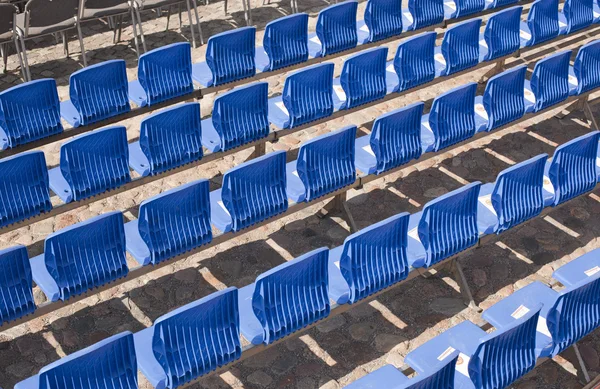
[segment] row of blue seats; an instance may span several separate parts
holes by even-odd
[[[571,182],[594,169],[592,188],[596,183],[595,160],[600,132],[595,132],[567,143],[558,148],[552,162],[546,162],[547,155],[541,155],[512,167],[500,173],[495,183],[486,185],[476,182],[444,195],[426,204],[423,211],[414,214],[402,213],[375,224],[346,238],[343,245],[332,249],[320,248],[259,275],[254,283],[240,289],[227,288],[175,310],[157,319],[154,325],[135,334],[122,333],[43,368],[39,374],[16,385],[15,389],[39,389],[41,382],[58,380],[72,382],[89,379],[103,387],[135,388],[138,367],[155,388],[175,388],[240,358],[242,350],[240,333],[254,345],[270,344],[327,317],[337,305],[356,303],[405,279],[416,268],[428,268],[478,243],[480,237],[495,230],[513,226],[539,214],[552,200],[544,185],[544,170],[561,182]],[[456,376],[457,381],[473,380],[474,386],[456,386],[463,387],[488,388],[488,380],[496,383],[495,388],[505,387],[534,366],[536,357],[555,355],[600,325],[600,278],[599,255],[596,251],[593,265],[569,264],[560,279],[576,281],[559,294],[538,284],[525,288],[487,311],[484,316],[498,329],[489,336],[473,324],[463,323],[409,354],[407,361],[421,374],[427,375],[458,350],[463,360],[467,378]],[[62,253],[75,253],[72,235],[79,228],[78,242],[86,242],[94,236],[118,236],[115,226],[91,233],[91,223],[84,227],[75,226],[67,233],[57,234],[45,242],[55,255],[45,260],[50,271],[79,267],[79,257],[72,257],[68,264],[60,264]],[[2,263],[14,269],[28,269],[26,248],[19,246],[0,252]],[[124,238],[122,228],[116,243],[104,240],[103,248],[112,248],[105,256],[116,257],[114,247],[123,250]],[[121,215],[117,213],[95,219],[94,223],[120,222]],[[109,268],[110,262],[87,264],[82,265]],[[536,321],[540,317],[537,329],[545,335],[543,341],[536,335]],[[35,258],[31,261],[35,278],[37,263]],[[30,279],[12,284],[32,283]],[[87,278],[78,276],[78,285]]]

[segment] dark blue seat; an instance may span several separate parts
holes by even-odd
[[[573,72],[572,76],[575,76],[576,88],[571,88],[573,93],[577,94],[581,94],[596,88],[600,87],[600,41],[597,40],[582,46],[577,53],[573,67],[569,69],[570,73]],[[572,78],[570,74],[569,80],[570,82]]]
[[[402,42],[398,47],[393,63],[393,72],[388,65],[387,78],[388,88],[396,92],[400,92],[434,80],[435,74],[435,66],[434,62],[436,32],[428,32],[413,37]]]
[[[582,29],[592,24],[594,17],[593,0],[565,0],[562,11],[559,15],[559,20],[561,23],[561,33],[568,34]]]
[[[412,16],[413,22],[406,28],[409,30],[415,30],[441,23],[444,19],[444,4],[443,0],[408,0],[408,10]]]
[[[537,0],[532,5],[529,11],[526,24],[521,23],[521,47],[533,46],[545,41],[552,39],[558,36],[560,31],[559,27],[558,12],[558,0]]]
[[[360,43],[373,42],[400,35],[403,31],[402,12],[402,0],[368,0],[365,10],[364,17],[364,26],[366,26],[367,33]],[[361,26],[358,31],[359,35],[365,30]]]
[[[449,15],[449,18],[461,18],[461,17],[473,14],[478,13],[484,10],[486,4],[486,0],[455,0],[455,10]]]
[[[486,9],[492,9],[506,6],[512,4],[518,3],[518,0],[486,0]]]
[[[487,118],[487,132],[507,124],[520,118],[525,114],[525,101],[524,94],[525,78],[527,71],[527,65],[522,65],[503,72],[490,78],[487,83],[481,103],[483,104]]]
[[[32,290],[32,273],[29,261],[27,250],[24,246],[18,245],[0,251],[0,260],[3,270],[0,274],[0,328],[5,323],[17,319],[34,312],[36,308]]]
[[[263,40],[263,48],[257,48],[256,59],[256,65],[259,70],[263,71],[271,71],[307,61],[309,56],[308,47],[308,14],[304,13],[297,13],[271,21],[266,25]]]
[[[480,61],[490,61],[516,52],[520,47],[520,26],[521,22],[522,6],[518,6],[496,13],[489,18],[486,24],[483,35],[480,39]]]
[[[475,66],[479,63],[479,33],[481,25],[481,19],[476,19],[460,23],[446,30],[441,46],[435,48],[436,75],[446,76],[469,68]]]
[[[536,63],[530,81],[525,81],[525,89],[531,92],[535,97],[535,104],[528,107],[528,111],[537,112],[559,103],[565,100],[569,97],[569,67],[571,51],[563,51],[558,53],[548,56]]]
[[[346,100],[342,101],[340,109],[349,109],[383,98],[387,94],[386,79],[386,63],[388,51],[389,50],[385,47],[366,50],[347,58],[344,62],[341,74],[339,79],[334,80],[334,88],[339,84],[343,89]],[[334,100],[338,98],[336,93]]]
[[[328,7],[318,13],[316,28],[316,34],[309,34],[308,48],[309,52],[312,57],[321,57],[353,48],[358,44],[357,25],[357,10],[358,2],[354,0],[348,0]]]

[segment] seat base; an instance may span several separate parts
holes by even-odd
[[[150,164],[148,159],[141,149],[139,141],[131,143],[128,147],[129,151],[129,167],[135,171],[143,177],[150,175]]]
[[[290,162],[286,164],[286,191],[288,198],[297,203],[301,202],[306,200],[306,189],[303,183],[298,174],[297,169],[297,160]]]
[[[255,288],[255,284],[253,283],[238,290],[238,298],[240,321],[240,330],[243,336],[254,345],[258,345],[264,343],[264,330],[261,324],[255,314],[252,307],[252,300]]]
[[[154,325],[138,332],[134,333],[134,345],[137,358],[138,367],[152,386],[157,389],[165,389],[167,386],[167,377],[161,365],[159,364],[154,355],[152,342],[155,330]]]
[[[49,272],[46,266],[44,253],[30,259],[30,263],[32,272],[33,281],[37,284],[47,297],[49,301],[54,302],[59,300],[59,288],[56,282]]]
[[[349,286],[342,274],[340,268],[340,261],[342,253],[343,253],[344,245],[329,250],[328,274],[329,290],[329,298],[340,305],[348,303],[350,296]]]
[[[62,118],[70,125],[75,128],[79,127],[81,124],[80,119],[80,115],[76,108],[72,103],[71,100],[66,100],[61,102],[60,103],[60,113]]]
[[[583,255],[560,267],[553,273],[552,277],[560,282],[566,287],[570,287],[575,285],[600,271],[600,249],[596,249]]]
[[[59,166],[48,171],[49,182],[49,186],[52,191],[65,203],[70,203],[73,199],[73,195],[70,186],[62,174]]]
[[[210,192],[211,219],[211,222],[216,228],[225,233],[232,230],[232,219],[222,200],[221,195],[221,189],[217,189],[217,190]]]
[[[147,245],[140,235],[139,230],[139,221],[140,220],[136,219],[124,224],[124,228],[126,241],[126,249],[131,255],[140,265],[145,266],[151,263],[151,254],[149,249]]]
[[[148,98],[146,93],[144,89],[138,80],[133,80],[128,83],[128,89],[129,99],[133,102],[139,107],[145,107],[148,103]]]

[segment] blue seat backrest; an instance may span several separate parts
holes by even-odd
[[[432,105],[429,115],[429,122],[432,130],[435,136],[435,151],[448,147],[470,138],[475,134],[475,98],[477,87],[477,83],[470,83],[456,88],[455,88],[435,98]]]
[[[536,63],[531,78],[531,89],[535,96],[536,102],[534,108],[536,112],[558,103],[568,98],[569,94],[569,84],[568,80],[571,51],[566,51],[548,56]]]
[[[264,343],[269,344],[329,315],[330,305],[328,294],[328,248],[320,248],[274,268],[267,272],[262,274],[256,279],[254,293],[252,299],[252,307],[255,314],[264,329]]]
[[[408,8],[413,18],[413,22],[409,29],[414,30],[440,23],[444,20],[444,9],[443,0],[408,0]]]
[[[369,41],[372,42],[400,35],[403,29],[402,18],[402,0],[368,0],[365,10],[364,16],[364,20],[369,30]]]
[[[510,54],[516,51],[520,48],[520,27],[522,10],[522,6],[518,6],[497,13],[493,15],[488,19],[484,32],[484,38],[488,47],[488,51],[483,59],[487,61]]]
[[[329,116],[333,113],[333,76],[334,66],[331,62],[322,64],[315,65],[293,73],[286,78],[282,95],[283,102],[290,115],[290,127],[294,127]]]
[[[424,103],[418,102],[380,116],[374,122],[370,138],[370,145],[377,161],[377,174],[378,174],[402,165],[413,159],[418,159],[421,155],[422,151],[421,142],[421,118],[423,113]]]
[[[331,6],[326,8],[319,13],[316,26],[316,33],[322,45],[320,55],[324,56],[346,50],[355,47],[358,41],[356,25],[357,17],[357,8],[358,2],[354,0],[349,0]]]
[[[166,373],[167,379],[166,388],[176,388],[241,357],[240,325],[238,303],[238,290],[234,288],[227,288],[184,306],[155,320],[152,347],[156,359]]]
[[[264,156],[242,164],[228,171],[223,177],[222,196],[223,204],[232,217],[232,231],[237,231],[286,211],[288,206],[288,201],[286,191],[286,155],[284,151],[270,153]]]
[[[456,11],[452,15],[453,18],[459,18],[464,16],[469,15],[483,11],[485,7],[485,0],[457,0],[455,3],[456,7]]]
[[[542,154],[504,170],[498,175],[491,199],[494,208],[498,216],[498,223],[496,227],[496,232],[500,233],[508,229],[540,214],[544,206],[544,201],[542,193],[544,170],[547,158],[547,154]]]
[[[599,40],[588,43],[580,48],[575,59],[573,69],[578,81],[577,93],[580,94],[599,87],[600,85],[600,42]]]
[[[386,94],[386,63],[388,51],[387,47],[381,47],[367,50],[350,57],[344,62],[340,78],[340,82],[346,94],[346,100],[343,105],[343,108],[348,109],[376,100],[383,98]]]
[[[563,12],[567,21],[567,28],[566,33],[569,34],[572,32],[579,30],[588,26],[592,23],[594,18],[593,11],[593,0],[565,0],[563,8]]]
[[[532,5],[527,18],[527,24],[532,36],[531,40],[528,43],[529,47],[537,44],[554,38],[559,35],[558,10],[558,0],[537,0]]]
[[[64,301],[73,296],[81,294],[92,288],[100,286],[127,275],[129,270],[126,261],[126,249],[123,220],[123,214],[119,211],[114,211],[73,225],[50,235],[45,239],[44,248],[44,260],[49,273],[56,282],[59,289],[59,298]]]
[[[221,150],[228,150],[265,137],[270,133],[270,124],[268,118],[268,82],[261,82],[237,88],[229,92],[219,95],[213,103],[212,120],[213,125],[220,137],[221,145]]]
[[[212,238],[212,231],[210,223],[210,211],[209,184],[207,180],[200,180],[176,188],[144,201],[139,208],[138,227],[140,235],[149,248],[152,265],[210,242]]]
[[[525,113],[524,87],[525,83],[525,77],[527,73],[527,65],[522,65],[503,72],[490,78],[486,86],[483,97],[483,104],[488,116],[488,126],[487,130],[489,131],[521,118]]]
[[[263,47],[269,58],[269,70],[274,70],[304,62],[308,60],[308,14],[304,13],[298,13],[274,20],[266,25],[263,41]]]
[[[0,228],[8,225],[48,211],[52,208],[49,189],[49,180],[44,153],[40,151],[33,151],[0,160],[0,176],[2,180],[0,187]]]
[[[442,41],[441,50],[447,65],[441,75],[448,75],[475,66],[479,63],[479,33],[481,25],[481,19],[476,19],[461,23],[447,30]]]
[[[441,363],[435,368],[439,369],[428,375],[418,376],[400,385],[394,386],[394,389],[454,389],[455,376],[456,372],[456,366],[459,356],[458,351],[454,351]]]
[[[343,250],[339,264],[342,274],[349,286],[350,294],[349,303],[353,303],[396,283],[406,278],[409,271],[407,257],[408,227],[409,213],[401,213],[371,226],[351,235],[345,239]]]
[[[87,67],[71,74],[69,91],[71,101],[79,113],[79,121],[82,126],[125,113],[130,111],[126,65],[124,60],[111,60]]]
[[[565,143],[557,148],[551,162],[549,170],[549,176],[555,192],[554,203],[555,206],[563,202],[571,199],[592,190],[595,186],[597,181],[596,168],[596,161],[600,132],[595,131]]]
[[[138,389],[137,361],[132,333],[126,331],[108,338],[75,353],[67,356],[41,369],[39,375],[39,389],[93,389],[97,388],[110,389]]]
[[[201,119],[199,103],[188,103],[167,109],[147,117],[141,122],[140,137],[140,147],[150,163],[150,173],[154,175],[190,162],[197,161],[203,157],[203,150],[201,142]]]
[[[60,169],[71,190],[74,200],[79,200],[120,186],[130,181],[130,176],[128,162],[129,158],[126,128],[122,126],[106,128],[88,133],[63,144],[60,150]]]
[[[193,92],[191,52],[191,47],[189,43],[183,42],[169,45],[150,51],[140,56],[138,68],[138,79],[143,88],[146,92],[149,106],[151,105]]]
[[[32,290],[32,273],[26,248],[24,246],[18,245],[0,251],[0,264],[3,270],[0,274],[0,327],[6,322],[17,319],[33,312],[36,308]]]
[[[301,146],[299,152],[297,162],[297,172],[305,187],[306,191],[305,196],[307,202],[326,194],[342,188],[355,182],[356,177],[355,160],[355,140],[357,127],[353,125],[312,139]]]
[[[425,205],[418,227],[418,234],[426,252],[425,262],[428,267],[461,251],[476,244],[478,240],[477,217],[477,209],[478,197],[481,183],[475,182],[439,197]]]
[[[493,8],[503,7],[507,5],[513,4],[518,2],[518,0],[493,0],[490,8],[495,9]]]
[[[490,389],[507,387],[516,380],[524,375],[535,367],[537,357],[536,352],[536,328],[542,303],[533,308],[527,313],[505,329],[494,331],[482,339],[476,351],[469,361],[468,370],[470,378],[477,388]]]
[[[0,126],[6,134],[9,147],[13,147],[63,132],[60,113],[60,105],[55,79],[43,79],[22,84],[6,90],[0,94]]]
[[[254,76],[256,72],[255,63],[255,40],[256,28],[252,26],[240,28],[214,35],[209,39],[206,54],[206,61],[213,75],[213,85],[219,85]]]
[[[404,41],[399,45],[394,60],[394,67],[399,79],[399,84],[398,91],[403,91],[433,80],[435,76],[435,66],[434,57],[436,34],[435,32],[428,32],[411,38]]]

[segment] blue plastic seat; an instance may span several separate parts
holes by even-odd
[[[152,50],[140,56],[138,67],[138,80],[129,82],[129,97],[138,107],[150,106],[180,96],[192,93],[194,89],[192,77],[191,47],[189,43],[183,42],[165,46]]]
[[[413,37],[402,42],[398,47],[393,63],[393,72],[388,65],[386,77],[387,77],[388,88],[396,92],[400,92],[434,80],[435,74],[435,66],[434,62],[436,32],[428,32]]]
[[[70,99],[60,103],[60,114],[73,127],[83,126],[122,114],[130,111],[126,65],[124,60],[111,60],[87,67],[71,74],[69,87]]]
[[[345,98],[341,103],[340,109],[349,109],[383,98],[387,94],[386,79],[386,63],[388,51],[387,47],[381,47],[363,51],[346,59],[344,62],[341,74],[339,79],[334,80],[334,89],[338,81],[343,89]],[[338,98],[336,93],[334,99]]]
[[[155,320],[154,325],[134,334],[135,349],[138,359],[139,368],[154,388],[177,388],[222,366],[237,360],[241,355],[240,327],[238,305],[238,290],[234,288],[227,288],[179,308]]]
[[[556,269],[552,275],[552,277],[568,288],[573,286],[584,280],[588,279],[600,271],[600,249],[595,249],[576,258]]]
[[[330,303],[328,295],[328,249],[324,247],[310,252],[293,260],[278,266],[258,276],[255,282],[239,290],[239,304],[241,324],[240,329],[243,336],[253,344],[269,344],[288,335],[329,315],[330,311]]]
[[[411,215],[409,221],[408,244],[407,249],[409,265],[413,267],[429,267],[478,243],[480,233],[478,232],[477,218],[478,198],[481,182],[473,182],[427,203],[422,211]]]
[[[201,120],[199,103],[187,103],[163,110],[149,116],[142,120],[141,125],[139,141],[129,144],[129,166],[142,176],[159,174],[182,165],[199,160],[203,157]]]
[[[208,41],[206,55],[206,62],[197,63],[192,65],[192,78],[203,87],[209,87],[228,83],[246,78],[252,77],[256,74],[255,55],[256,50],[255,43],[256,28],[252,26],[248,26],[228,31],[211,36]]]
[[[600,87],[600,41],[597,40],[582,46],[578,52],[572,69],[578,85],[574,91],[578,95],[596,88]]]
[[[402,12],[402,0],[368,0],[365,10],[364,17],[364,26],[366,26],[366,34],[361,34],[365,29],[360,27],[358,31],[359,34],[359,40],[362,43],[373,42],[400,35],[403,31]],[[360,39],[361,35],[365,35],[363,39]]]
[[[404,279],[408,276],[409,269],[407,257],[407,240],[409,213],[402,213],[370,226],[346,238],[343,245],[330,250],[329,255],[329,298],[339,304],[354,303],[386,288]]]
[[[473,14],[478,13],[484,10],[486,4],[486,0],[454,0],[455,8],[451,14],[446,16],[451,19],[458,18],[469,15]]]
[[[40,151],[31,151],[0,160],[0,177],[2,177],[2,185],[0,185],[0,228],[26,219],[52,209],[49,190],[49,182],[44,153]]]
[[[222,232],[237,231],[255,224],[286,211],[288,206],[288,201],[286,191],[286,153],[282,151],[274,152],[239,165],[224,174],[222,188],[210,193],[211,211],[211,223]]]
[[[140,206],[138,219],[133,220],[125,224],[125,230],[127,250],[141,265],[156,264],[163,261],[208,243],[212,240],[212,232],[210,222],[210,209],[209,184],[207,180],[199,180],[175,188],[143,201]]]
[[[24,246],[18,245],[0,251],[0,260],[3,270],[0,274],[0,329],[3,324],[34,312],[36,308],[32,290],[32,273],[27,251]]]
[[[8,89],[0,93],[0,150],[10,148],[63,132],[60,115],[60,105],[55,79],[43,79],[25,83]]]
[[[558,0],[537,0],[532,5],[528,14],[526,24],[521,24],[521,46],[533,46],[545,41],[552,39],[558,36],[560,31],[558,17]]]
[[[480,38],[480,61],[490,61],[508,55],[517,51],[520,47],[520,28],[521,22],[522,6],[517,6],[499,12],[493,15],[489,18],[485,27],[484,32]]]
[[[532,106],[528,106],[528,111],[538,112],[567,99],[570,91],[569,82],[569,67],[571,51],[564,51],[546,57],[536,63],[530,81],[525,81],[525,89],[535,96],[535,104]]]
[[[333,102],[333,77],[334,65],[330,63],[324,63],[304,68],[291,74],[286,78],[282,95],[269,99],[268,117],[270,122],[280,129],[292,128],[327,117],[332,115],[334,107]]]
[[[442,43],[440,48],[436,47],[436,52],[435,57],[437,70],[436,74],[446,76],[469,68],[475,66],[479,63],[479,33],[481,25],[481,19],[476,19],[458,24],[446,30]]]
[[[304,143],[300,148],[297,160],[291,162],[286,165],[287,186],[286,191],[289,198],[295,202],[310,201],[354,183],[356,179],[355,158],[355,140],[357,127],[353,125],[312,139]]]
[[[308,46],[309,52],[312,57],[321,57],[343,51],[354,47],[358,44],[357,25],[357,10],[358,2],[355,0],[349,0],[328,7],[319,12],[316,27],[316,34],[309,34]]]
[[[131,332],[126,331],[110,337],[81,350],[60,359],[42,368],[38,374],[16,384],[14,389],[93,389],[97,388],[110,389],[138,389],[137,362],[134,346],[134,338]]]
[[[308,47],[308,14],[304,13],[297,13],[271,21],[266,25],[263,40],[263,48],[257,48],[256,57],[256,63],[258,68],[262,71],[271,71],[307,61],[309,56]]]
[[[517,0],[486,0],[486,9],[493,9],[506,6],[512,4],[516,3],[519,1]]]
[[[525,78],[527,71],[527,65],[522,65],[503,72],[490,78],[487,82],[483,97],[481,101],[484,107],[487,118],[487,131],[491,131],[497,128],[519,119],[524,115],[526,110],[524,94]]]
[[[44,253],[35,257],[30,260],[31,264],[33,279],[50,301],[66,300],[73,296],[79,295],[89,290],[126,276],[128,272],[125,253],[126,245],[123,224],[123,214],[119,211],[114,211],[87,220],[65,228],[47,236],[44,242]]]
[[[561,33],[568,34],[582,29],[592,24],[594,19],[593,0],[565,0],[562,12],[559,15],[559,19],[562,23],[561,28]]]
[[[123,185],[131,180],[128,163],[128,147],[126,129],[123,125],[90,132],[75,138],[63,144],[60,149],[60,166],[48,171],[49,185],[53,192],[66,203],[83,199]]]
[[[408,0],[408,10],[412,16],[413,22],[406,28],[409,30],[415,30],[441,23],[444,19],[444,0]]]

